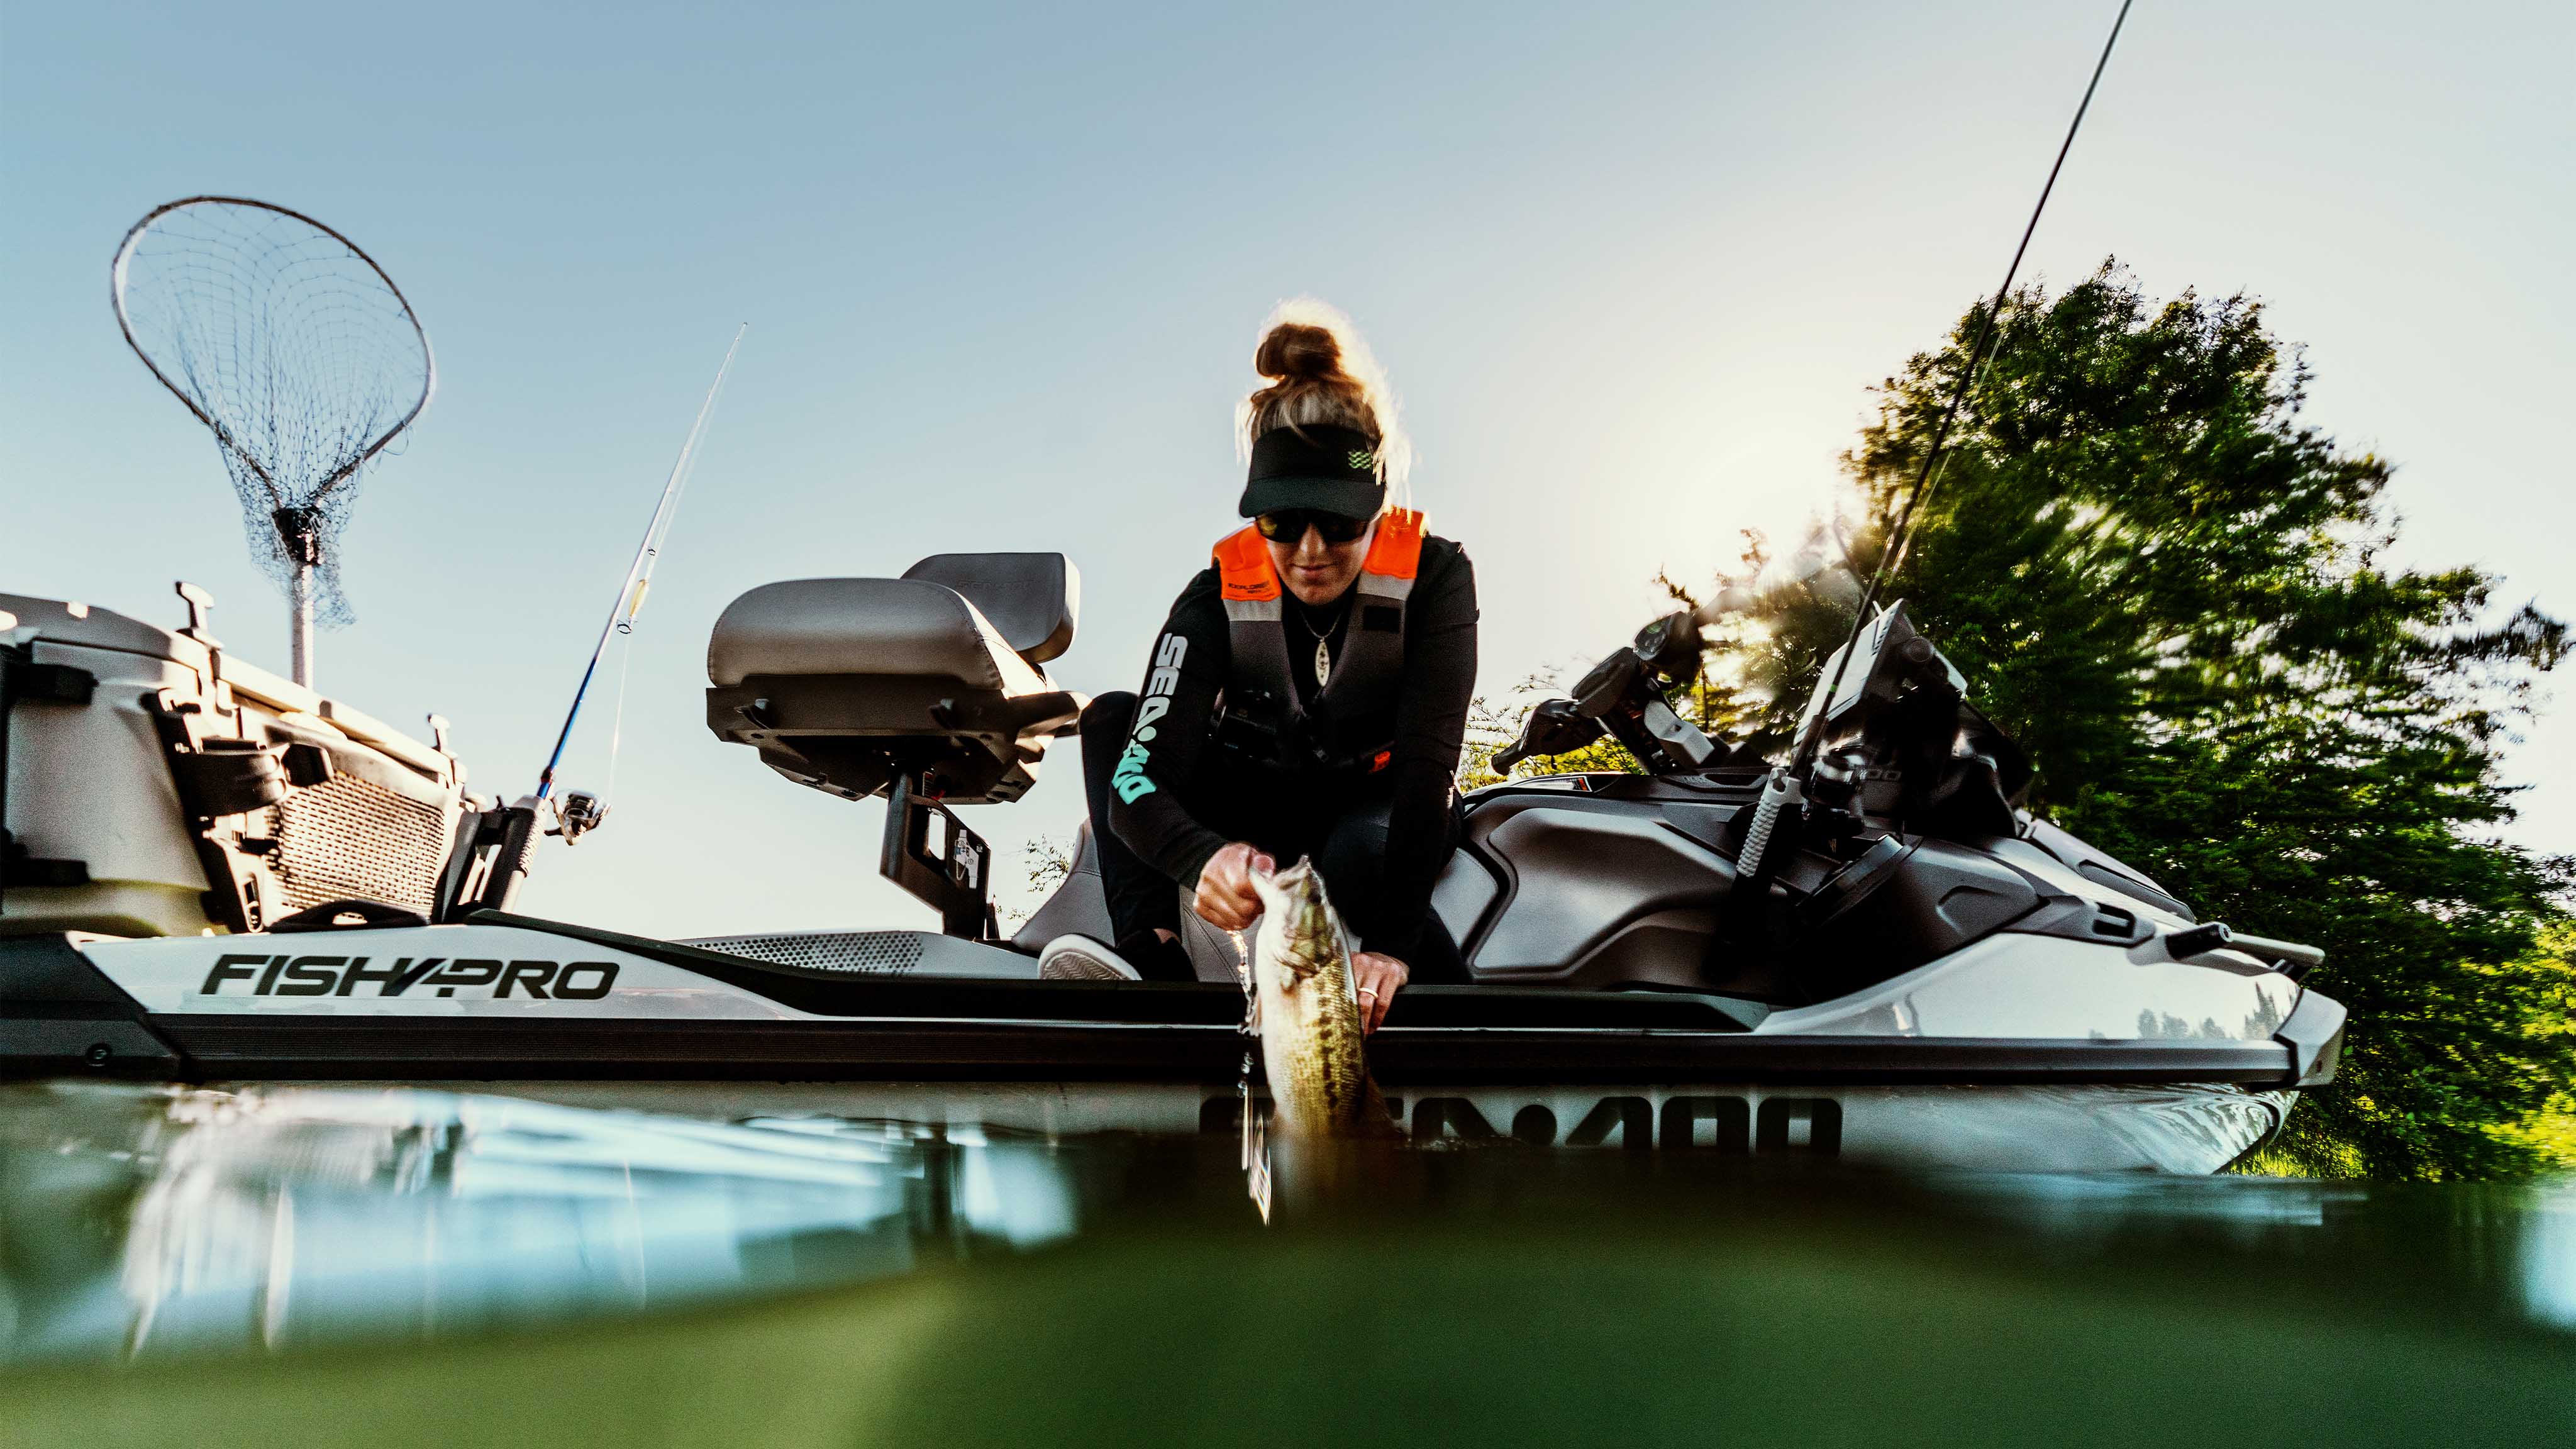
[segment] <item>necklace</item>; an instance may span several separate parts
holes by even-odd
[[[1291,609],[1291,613],[1296,617],[1301,627],[1315,638],[1315,648],[1313,660],[1315,679],[1319,688],[1328,685],[1333,661],[1329,648],[1330,628],[1318,632],[1306,618],[1302,610]]]

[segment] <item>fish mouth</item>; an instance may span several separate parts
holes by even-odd
[[[1301,887],[1316,875],[1311,857],[1301,857],[1291,865],[1276,869],[1269,873],[1268,880],[1285,894]]]
[[[1282,950],[1274,952],[1275,964],[1300,981],[1318,974],[1339,942],[1338,925],[1322,880],[1309,858],[1302,858],[1294,864],[1253,879]]]
[[[1256,871],[1251,877],[1255,892],[1261,899],[1266,912],[1277,914],[1283,919],[1312,901],[1319,903],[1324,899],[1323,884],[1310,859],[1302,857],[1293,864],[1264,874]]]
[[[1310,963],[1310,969],[1319,969],[1340,952],[1343,934],[1321,878],[1308,871],[1295,883],[1299,888],[1289,894],[1281,923],[1283,937]]]

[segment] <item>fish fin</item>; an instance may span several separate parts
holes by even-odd
[[[1384,1095],[1372,1076],[1363,1075],[1363,1099],[1358,1117],[1361,1137],[1403,1139],[1407,1134],[1388,1108]]]

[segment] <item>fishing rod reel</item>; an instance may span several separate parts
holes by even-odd
[[[456,844],[440,883],[436,923],[462,922],[481,910],[511,911],[531,869],[539,836],[555,837],[571,845],[604,822],[610,808],[598,794],[589,791],[569,790],[545,797],[526,795],[505,806],[496,799],[471,798],[459,826]]]
[[[569,790],[545,802],[556,823],[544,833],[561,839],[569,846],[603,823],[611,809],[601,796],[591,791]]]

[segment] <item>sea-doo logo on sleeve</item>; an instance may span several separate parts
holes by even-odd
[[[1171,695],[1178,685],[1178,669],[1186,653],[1187,639],[1176,633],[1166,633],[1161,639],[1144,696],[1139,705],[1129,739],[1114,770],[1111,785],[1123,802],[1131,804],[1158,788],[1144,773],[1150,743],[1156,736],[1156,722],[1168,712]]]
[[[398,957],[380,967],[365,956],[236,954],[219,956],[198,991],[207,996],[230,994],[286,997],[353,996],[398,997],[412,992],[448,999],[467,989],[496,1000],[520,996],[532,999],[595,1000],[606,997],[619,972],[618,963],[601,961],[561,963],[536,960]]]

